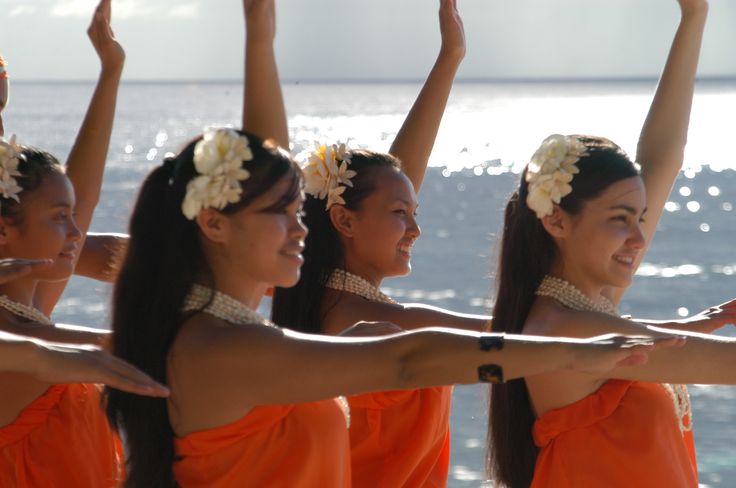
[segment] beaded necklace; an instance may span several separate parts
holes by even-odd
[[[269,321],[256,312],[239,301],[224,293],[199,284],[193,284],[189,293],[185,299],[182,308],[182,312],[201,311],[207,313],[213,316],[237,325],[254,324],[266,325],[276,327],[273,323]]]
[[[615,316],[619,316],[618,310],[612,302],[603,296],[598,304],[589,298],[571,283],[555,277],[547,275],[542,281],[535,295],[551,297],[569,309],[583,311],[593,311]],[[678,419],[680,431],[685,432],[692,430],[691,409],[691,404],[688,390],[686,385],[674,385],[662,383],[663,387],[671,398]]]
[[[10,299],[5,295],[0,295],[0,307],[6,309],[14,315],[45,325],[54,325],[50,318],[34,307],[25,305]]]
[[[383,293],[376,287],[363,278],[339,268],[334,270],[324,285],[327,288],[350,293],[360,296],[371,302],[375,302],[396,304],[399,303]]]

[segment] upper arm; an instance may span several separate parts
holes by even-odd
[[[405,330],[410,330],[429,327],[445,327],[475,331],[490,330],[490,316],[485,316],[459,313],[423,304],[391,304],[367,301],[360,299],[344,303],[340,302],[327,313],[324,323],[324,332],[331,334],[337,334],[359,321],[382,322],[390,322]]]

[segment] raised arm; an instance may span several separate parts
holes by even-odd
[[[403,170],[411,181],[417,194],[421,188],[429,158],[433,148],[440,124],[456,74],[466,50],[464,30],[462,20],[457,9],[457,0],[440,0],[440,10],[439,14],[442,43],[439,55],[421,91],[397,135],[389,151],[393,155],[399,158],[403,164]]]
[[[2,113],[6,106],[9,100],[9,76],[6,67],[6,63],[4,58],[0,54],[0,137],[4,137],[4,126],[2,117]]]
[[[637,162],[642,166],[642,175],[647,195],[647,212],[642,230],[647,246],[651,243],[665,204],[675,180],[682,166],[690,117],[696,73],[708,9],[707,0],[678,0],[681,8],[681,21],[672,44],[670,52],[650,109],[641,132],[637,150]],[[615,304],[621,299],[625,289],[615,289],[612,294]],[[640,253],[636,265],[640,263],[644,253]]]
[[[272,138],[284,149],[289,150],[289,137],[287,120],[273,45],[276,30],[275,21],[275,0],[243,0],[246,29],[245,56],[245,73],[242,120],[242,128],[266,139]]]
[[[111,15],[111,0],[101,0],[96,9],[88,31],[88,35],[101,61],[101,70],[95,90],[83,122],[67,161],[67,174],[73,184],[76,196],[75,219],[81,233],[85,235],[91,221],[93,213],[99,199],[103,175],[113,123],[118,90],[125,57],[123,49],[115,38],[110,25]],[[38,288],[35,299],[37,308],[49,315],[64,290],[67,281],[55,283],[42,283]]]
[[[168,390],[137,369],[125,362],[97,348],[86,346],[75,346],[55,344],[17,335],[0,332],[0,372],[10,372],[28,374],[41,381],[52,383],[103,383],[115,388],[132,393],[153,396],[168,396]]]

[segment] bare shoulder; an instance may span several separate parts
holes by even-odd
[[[186,363],[191,359],[195,358],[198,365],[226,360],[229,354],[236,354],[241,355],[250,350],[258,350],[284,336],[281,328],[255,324],[235,325],[206,313],[196,313],[185,321],[175,339],[169,352],[169,361],[174,365],[181,360]]]

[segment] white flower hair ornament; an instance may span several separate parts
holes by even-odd
[[[356,171],[348,169],[351,162],[351,156],[350,151],[346,144],[339,142],[333,145],[319,144],[302,167],[305,183],[305,192],[319,199],[326,199],[326,211],[334,204],[344,205],[345,201],[341,196],[348,186],[353,187],[351,178],[357,175]]]
[[[3,198],[12,199],[18,202],[20,201],[18,195],[23,189],[17,182],[16,177],[22,175],[18,169],[19,164],[23,157],[21,153],[22,149],[16,142],[16,138],[14,134],[9,141],[0,136],[0,194]]]
[[[240,182],[247,180],[250,176],[249,172],[243,168],[243,162],[253,160],[248,138],[229,128],[209,128],[204,131],[202,139],[195,144],[194,155],[194,165],[198,175],[187,184],[186,193],[182,206],[182,210],[185,217],[193,221],[203,208],[214,208],[221,210],[229,204],[238,202],[241,198],[242,190]]]
[[[583,156],[587,155],[586,148],[576,137],[555,134],[546,138],[532,157],[528,165],[525,179],[528,184],[527,206],[534,211],[539,219],[553,213],[554,204],[559,204],[561,199],[572,192],[571,182],[575,174],[580,173],[576,163]]]

